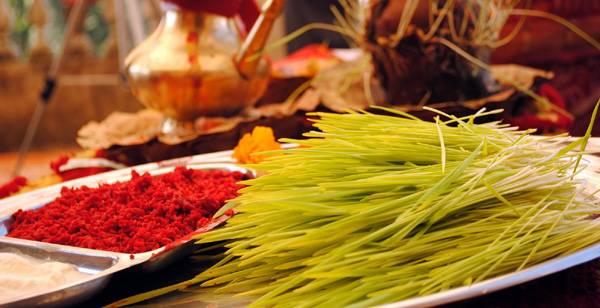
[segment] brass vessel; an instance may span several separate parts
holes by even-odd
[[[275,19],[283,10],[284,0],[271,0],[266,3],[260,16],[247,36],[243,37],[239,22],[235,19],[209,13],[183,10],[173,6],[163,6],[164,14],[158,27],[149,37],[129,54],[125,62],[129,84],[134,94],[146,107],[157,110],[167,116],[162,128],[162,134],[182,139],[186,136],[194,136],[196,132],[192,120],[204,116],[231,116],[254,104],[264,92],[269,81],[270,65],[266,58],[255,56],[263,49]]]

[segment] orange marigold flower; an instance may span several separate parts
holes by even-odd
[[[240,164],[257,163],[264,160],[271,155],[252,155],[255,153],[281,149],[281,145],[276,140],[272,129],[268,127],[256,126],[251,133],[246,133],[240,140],[233,153],[233,156]]]

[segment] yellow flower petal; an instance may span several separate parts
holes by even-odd
[[[268,127],[256,126],[251,133],[246,133],[240,140],[238,144],[235,148],[232,156],[241,164],[258,163],[269,157],[271,155],[253,155],[251,154],[281,149],[281,145],[276,140],[272,129]]]

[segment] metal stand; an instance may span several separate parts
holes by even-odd
[[[80,20],[84,12],[85,0],[78,0],[75,3],[68,17],[66,25],[66,30],[64,38],[57,56],[53,58],[51,65],[47,74],[44,87],[27,128],[26,133],[20,147],[17,161],[12,175],[17,177],[20,173],[25,159],[30,149],[34,138],[37,132],[38,127],[47,106],[53,95],[56,85],[56,80],[62,64],[67,43],[74,33],[77,22]]]
[[[46,76],[44,87],[29,123],[24,137],[19,150],[17,161],[13,170],[13,176],[19,176],[25,160],[36,134],[43,115],[56,89],[58,76],[60,72],[64,58],[67,44],[82,20],[87,8],[87,0],[77,0],[67,18],[65,35],[57,56],[53,58],[50,68]],[[128,31],[127,26],[135,30],[133,37],[135,46],[146,36],[144,28],[143,19],[137,1],[130,1],[114,0],[115,21],[117,30],[117,45],[119,57],[119,69],[124,83],[124,69],[123,65],[125,56],[130,48],[128,38]],[[128,6],[123,3],[135,2],[135,5],[131,3]],[[134,16],[136,18],[128,18],[124,15]]]

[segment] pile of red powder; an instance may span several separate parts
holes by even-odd
[[[171,173],[155,176],[133,172],[131,181],[102,185],[97,188],[82,187],[74,189],[63,188],[60,197],[38,210],[32,211],[18,211],[13,215],[14,221],[11,225],[8,236],[18,238],[79,247],[127,253],[140,253],[160,248],[191,233],[210,222],[210,218],[222,207],[227,200],[235,198],[241,186],[235,183],[246,178],[243,173],[214,170],[198,170],[178,168]]]

